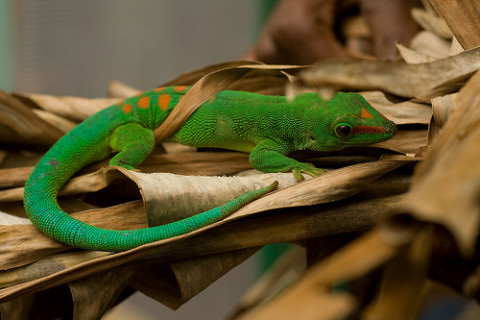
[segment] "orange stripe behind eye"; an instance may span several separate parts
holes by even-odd
[[[167,94],[161,94],[158,98],[158,105],[162,110],[166,110],[167,109],[169,105],[171,100],[171,96]]]

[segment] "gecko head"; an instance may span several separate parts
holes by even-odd
[[[396,125],[377,111],[360,95],[356,93],[348,93],[338,92],[333,99],[314,104],[310,109],[306,111],[306,119],[307,123],[305,135],[306,141],[306,149],[318,151],[328,151],[339,150],[351,146],[361,146],[375,143],[387,140],[393,137],[397,131]]]

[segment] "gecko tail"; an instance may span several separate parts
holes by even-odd
[[[130,230],[108,230],[89,225],[72,217],[60,208],[56,199],[56,194],[42,195],[41,190],[34,190],[34,188],[28,188],[24,198],[27,214],[37,228],[50,237],[69,246],[91,250],[117,252],[126,251],[148,243],[171,238],[195,231],[212,224],[226,217],[245,205],[276,189],[279,183],[275,181],[268,186],[248,192],[220,206],[184,219],[167,224],[149,228]]]

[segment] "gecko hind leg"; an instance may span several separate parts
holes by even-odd
[[[130,170],[134,170],[138,165],[144,161],[153,150],[155,143],[155,139],[153,131],[146,128],[136,123],[131,123],[122,125],[115,129],[111,136],[109,143],[111,148],[119,153],[110,160],[110,165],[123,167]]]

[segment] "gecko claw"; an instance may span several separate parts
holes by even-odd
[[[306,167],[302,168],[298,168],[292,169],[292,172],[297,181],[299,181],[299,182],[304,180],[302,173],[304,173],[313,177],[316,177],[325,172],[324,171],[323,169],[317,168],[312,165],[307,165]]]

